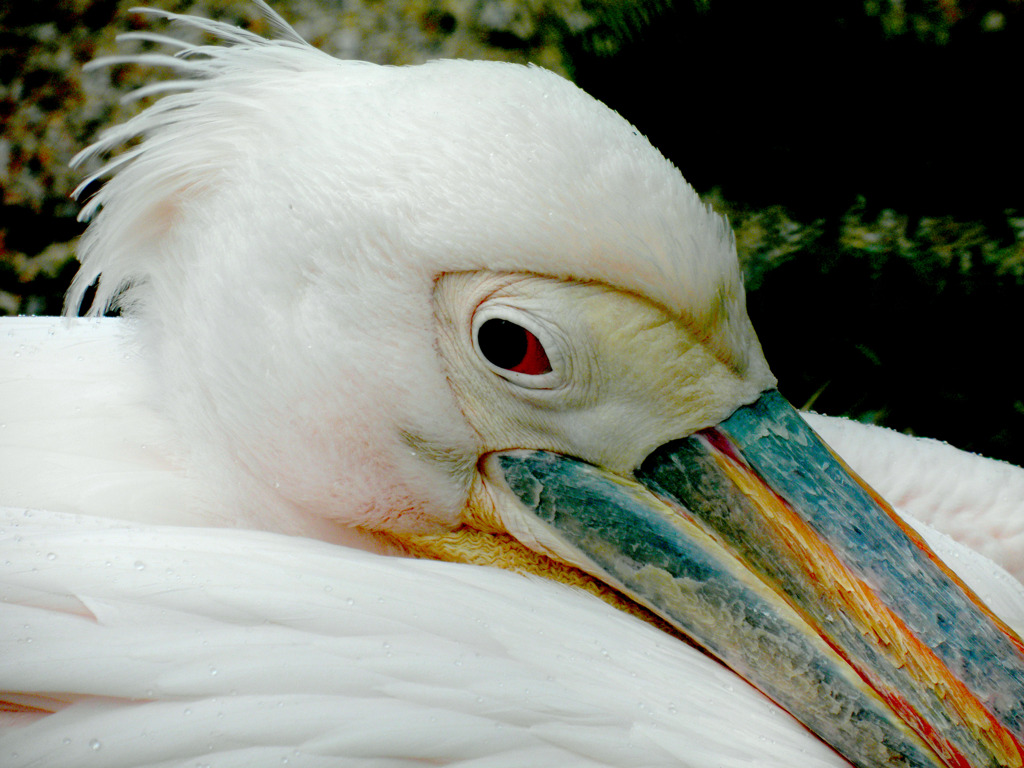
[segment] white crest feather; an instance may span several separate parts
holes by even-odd
[[[125,123],[106,130],[97,141],[72,157],[71,165],[78,168],[138,138],[146,139],[142,145],[125,150],[86,177],[72,194],[78,198],[97,181],[110,178],[140,157],[162,161],[166,166],[163,175],[185,172],[187,155],[177,159],[159,157],[163,145],[158,136],[161,130],[184,118],[194,99],[189,97],[201,83],[237,67],[242,49],[249,53],[267,49],[275,51],[274,62],[279,66],[284,62],[279,54],[297,49],[308,55],[327,56],[306,43],[269,5],[256,1],[281,39],[270,40],[223,22],[151,8],[132,8],[132,12],[151,15],[188,26],[235,45],[195,45],[171,36],[142,31],[119,34],[119,41],[139,40],[179,49],[174,55],[145,53],[102,57],[86,65],[86,71],[123,64],[164,67],[189,78],[154,83],[135,90],[127,100],[180,93],[180,98],[166,98]],[[144,274],[140,256],[131,253],[133,228],[148,217],[167,190],[160,186],[160,163],[146,163],[146,172],[154,165],[152,177],[134,173],[101,190],[86,201],[78,217],[80,221],[92,221],[103,207],[122,205],[128,210],[114,212],[112,225],[98,223],[88,231],[79,254],[83,265],[68,294],[67,311],[78,312],[86,291],[103,272],[109,275],[95,297],[89,314],[94,315],[115,304],[119,294]],[[116,247],[119,237],[124,237],[127,253]],[[152,232],[143,226],[139,239]]]
[[[159,11],[150,13],[215,36],[228,45],[193,45],[162,34],[137,32],[124,36],[179,48],[173,55],[139,54],[101,59],[96,65],[132,63],[166,66],[185,78],[142,87],[136,97],[164,96],[140,115],[111,130],[74,159],[80,165],[140,137],[144,140],[85,179],[80,192],[100,178],[113,177],[83,208],[82,218],[96,220],[81,249],[83,268],[69,296],[68,310],[76,310],[88,286],[104,274],[92,311],[99,312],[126,288],[155,278],[149,246],[169,234],[170,212],[180,208],[182,191],[210,184],[219,167],[284,161],[262,156],[246,137],[274,112],[310,127],[305,135],[293,125],[280,132],[276,141],[327,142],[324,160],[336,163],[334,181],[351,195],[374,195],[389,184],[387,167],[397,176],[425,175],[403,208],[420,208],[416,223],[440,218],[436,206],[462,200],[466,208],[443,211],[455,226],[432,233],[402,230],[402,215],[394,221],[399,239],[440,233],[443,251],[409,256],[434,273],[482,268],[529,270],[558,277],[599,280],[647,296],[712,332],[710,341],[742,368],[760,355],[745,316],[733,235],[724,220],[705,206],[677,172],[624,120],[562,79],[539,68],[489,62],[439,61],[417,67],[381,68],[366,63],[336,60],[308,45],[276,15],[270,18],[281,39],[269,40],[227,24]],[[477,242],[464,237],[460,248],[450,249],[450,237],[466,235],[458,217],[491,234]],[[312,132],[329,113],[346,112],[332,136]],[[400,112],[403,120],[425,123],[421,133],[388,120]],[[405,146],[436,162],[406,163]],[[209,150],[218,143],[236,145],[226,159]],[[380,179],[365,178],[374,157],[388,160],[376,167]],[[493,248],[497,236],[504,238],[513,259]],[[300,115],[291,91],[306,94]],[[132,290],[122,303],[133,305],[138,298]],[[334,236],[340,243],[348,233],[339,229]],[[480,202],[503,203],[481,210]]]

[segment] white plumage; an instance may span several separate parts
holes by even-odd
[[[81,704],[9,734],[3,742],[5,765],[149,765],[170,764],[319,765],[400,765],[426,760],[459,765],[747,765],[772,746],[774,765],[838,765],[843,763],[777,708],[715,662],[654,629],[563,587],[491,569],[382,558],[306,540],[248,531],[165,529],[124,530],[94,520],[22,519],[19,514],[4,526],[23,538],[13,554],[25,562],[25,550],[46,549],[45,571],[16,579],[26,589],[75,589],[97,620],[17,608],[7,612],[3,631],[11,635],[4,682],[33,691],[57,678],[61,685],[115,699]],[[721,728],[721,718],[751,726],[746,736]]]
[[[822,766],[847,764],[792,718],[720,664],[640,621],[568,587],[491,568],[380,556],[336,544],[388,549],[375,531],[415,532],[456,525],[479,454],[495,448],[472,409],[490,397],[479,383],[451,381],[458,354],[459,299],[482,288],[444,283],[444,274],[524,273],[626,292],[669,312],[711,352],[697,359],[723,386],[710,395],[686,395],[673,428],[688,432],[713,423],[772,382],[746,316],[730,234],[679,176],[620,118],[549,73],[499,64],[440,62],[402,70],[334,60],[292,39],[271,43],[211,22],[190,21],[239,45],[185,50],[186,59],[159,59],[200,78],[151,90],[170,93],[136,120],[104,137],[88,154],[104,153],[140,133],[148,139],[107,166],[117,177],[85,209],[98,216],[83,245],[83,271],[69,299],[73,307],[100,273],[99,306],[120,295],[133,320],[8,319],[1,326],[0,416],[0,691],[13,706],[0,745],[4,766],[557,765]],[[923,442],[816,416],[811,422],[881,491],[1021,576],[1024,471]],[[551,415],[551,436],[498,420],[494,431],[536,448],[573,437],[605,465],[628,464],[673,434],[656,434],[649,446],[619,448],[573,435],[606,421],[631,422],[628,401],[610,385],[612,404],[579,396],[565,425]],[[1024,587],[988,561],[928,529],[932,546],[1013,626],[1024,629]],[[579,301],[580,323],[593,334],[604,327],[585,313],[603,295],[556,288]],[[516,417],[529,426],[555,407],[518,396]],[[548,300],[540,289],[524,295],[546,329]],[[974,485],[969,504],[948,490],[963,472]],[[579,369],[604,352],[595,341],[592,357],[565,355]]]
[[[300,509],[372,526],[381,509],[411,509],[402,522],[411,527],[453,522],[465,490],[450,487],[450,471],[409,459],[406,446],[379,425],[387,423],[475,459],[474,439],[449,396],[437,354],[431,296],[439,276],[466,272],[529,273],[602,282],[649,297],[682,313],[739,367],[770,377],[744,310],[731,234],[670,165],[620,117],[547,70],[486,62],[438,61],[405,69],[338,60],[293,40],[270,41],[211,21],[189,20],[196,27],[235,39],[238,45],[186,48],[181,58],[154,58],[191,76],[143,114],[104,135],[81,159],[112,150],[134,135],[150,139],[116,158],[96,175],[117,174],[82,210],[96,219],[79,248],[83,265],[68,299],[73,308],[101,272],[94,311],[115,298],[139,317],[163,408],[170,412],[191,449],[209,452],[195,463],[225,474],[244,464],[234,481],[264,525],[283,525]],[[395,466],[406,486],[386,486],[366,468]],[[329,492],[333,476],[346,476],[342,499]],[[231,498],[206,500],[235,514],[238,506]],[[191,375],[196,369],[206,372],[200,387]],[[430,387],[431,399],[410,395]],[[272,476],[270,488],[251,479]],[[273,367],[273,380],[257,375]]]

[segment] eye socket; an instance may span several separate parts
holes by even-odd
[[[472,319],[472,342],[475,353],[490,372],[519,387],[530,390],[547,391],[561,390],[567,380],[568,362],[563,352],[565,346],[557,329],[553,324],[520,307],[512,306],[500,301],[493,301],[478,307]]]
[[[482,356],[495,367],[511,372],[533,376],[538,376],[552,371],[551,364],[542,344],[534,334],[525,328],[511,321],[500,318],[490,318],[481,323],[477,331],[477,344]]]

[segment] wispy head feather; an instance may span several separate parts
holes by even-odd
[[[102,275],[91,310],[95,314],[115,302],[128,309],[148,303],[149,283],[182,279],[180,269],[163,276],[167,263],[178,263],[198,280],[224,273],[224,260],[244,243],[225,234],[242,229],[249,238],[269,227],[247,258],[269,274],[286,269],[306,273],[347,268],[353,280],[386,264],[403,270],[409,281],[430,281],[442,272],[481,269],[534,272],[568,279],[599,281],[643,295],[688,319],[742,369],[747,348],[756,347],[746,314],[733,237],[727,224],[702,203],[676,170],[625,120],[563,79],[539,68],[491,62],[437,61],[414,67],[386,67],[335,59],[306,44],[283,20],[263,5],[279,38],[270,40],[223,23],[161,11],[147,12],[219,38],[217,45],[190,44],[164,34],[135,32],[125,36],[178,48],[173,54],[138,54],[100,59],[95,65],[136,63],[168,67],[181,78],[143,87],[134,95],[162,97],[139,115],[110,130],[73,160],[79,165],[140,139],[82,182],[80,193],[102,177],[110,180],[83,206],[82,219],[94,219],[80,250],[82,268],[68,296],[68,311],[77,311],[87,288]]]

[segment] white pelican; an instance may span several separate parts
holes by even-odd
[[[180,69],[191,78],[142,89],[163,98],[84,152],[83,161],[142,137],[95,175],[112,177],[82,211],[90,219],[70,308],[100,276],[93,311],[117,303],[127,319],[3,321],[0,386],[0,502],[4,507],[0,576],[0,688],[6,716],[0,758],[4,766],[667,765],[1020,765],[1024,730],[1024,652],[1010,625],[1024,627],[1024,588],[994,563],[913,522],[987,604],[976,598],[899,517],[840,465],[778,393],[747,317],[731,233],[633,127],[564,80],[537,68],[454,60],[398,69],[333,59],[304,44],[278,20],[282,39],[273,42],[212,21],[163,14],[234,44],[195,46],[143,32],[131,36],[177,46],[180,54],[127,57]],[[1019,516],[991,534],[971,533],[1020,575],[1020,470],[818,418],[843,451],[881,442],[895,459],[863,465],[923,516],[953,532],[1011,509]],[[967,466],[976,485],[966,508],[920,492],[931,485],[891,470],[908,455],[936,467]],[[641,620],[556,581],[582,586],[639,615],[690,635],[734,671]],[[489,562],[544,579],[464,564]],[[460,563],[394,557],[402,551]]]

